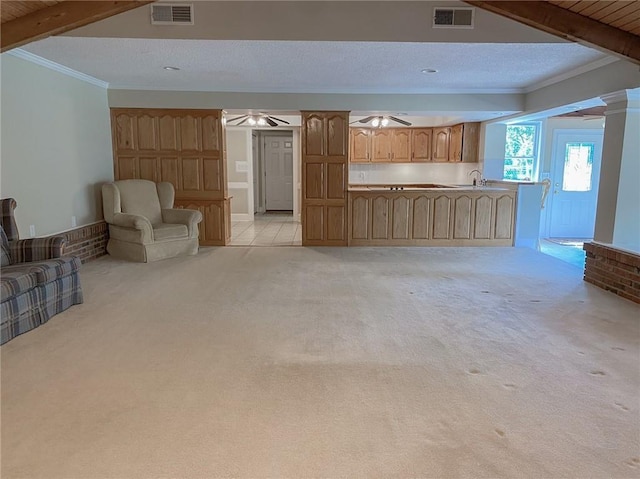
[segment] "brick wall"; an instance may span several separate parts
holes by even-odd
[[[595,243],[585,243],[583,248],[586,252],[586,262],[584,280],[599,287],[640,304],[640,255],[620,250],[607,246]]]
[[[77,256],[81,259],[83,263],[107,254],[106,249],[108,238],[108,226],[106,222],[103,221],[78,228],[59,234],[67,239],[63,254]]]

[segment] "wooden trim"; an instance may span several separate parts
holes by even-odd
[[[152,1],[64,1],[64,2],[42,9],[2,24],[0,33],[1,39],[1,53],[28,43],[65,32],[150,3]]]
[[[600,22],[545,1],[489,1],[467,0],[464,2],[471,5],[511,19],[535,28],[571,41],[579,42],[616,55],[640,65],[640,38],[633,34]]]

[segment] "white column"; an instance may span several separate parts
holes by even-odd
[[[640,88],[613,93],[602,97],[607,106],[599,189],[594,240],[603,243],[640,253]]]

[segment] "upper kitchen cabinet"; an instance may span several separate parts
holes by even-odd
[[[451,127],[439,127],[433,129],[433,136],[432,161],[437,162],[449,162],[449,152],[451,132]]]
[[[392,130],[388,129],[377,129],[372,131],[371,137],[372,149],[372,155],[371,162],[390,162],[392,158],[392,136],[393,138]]]
[[[478,162],[478,155],[480,123],[479,122],[461,124],[451,127],[451,131],[449,155],[449,161],[454,162],[462,162],[473,163]]]
[[[369,162],[371,159],[371,130],[366,128],[352,128],[350,131],[350,161],[356,163]]]
[[[394,162],[411,162],[411,134],[409,129],[404,128],[402,129],[392,129],[392,135],[391,160]]]
[[[433,128],[416,128],[411,130],[411,161],[416,162],[430,162],[432,159],[432,150]]]
[[[458,162],[462,161],[462,150],[463,128],[463,124],[459,124],[452,127],[451,128],[449,146],[449,162]]]

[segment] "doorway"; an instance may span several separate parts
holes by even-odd
[[[275,132],[259,131],[256,134],[256,141],[259,151],[257,158],[258,183],[255,188],[261,196],[256,208],[257,213],[271,213],[275,212],[293,214],[294,206],[294,144],[292,131],[279,131]]]
[[[572,130],[556,132],[553,139],[552,178],[547,221],[549,238],[593,239],[602,151],[603,133],[599,131]]]

